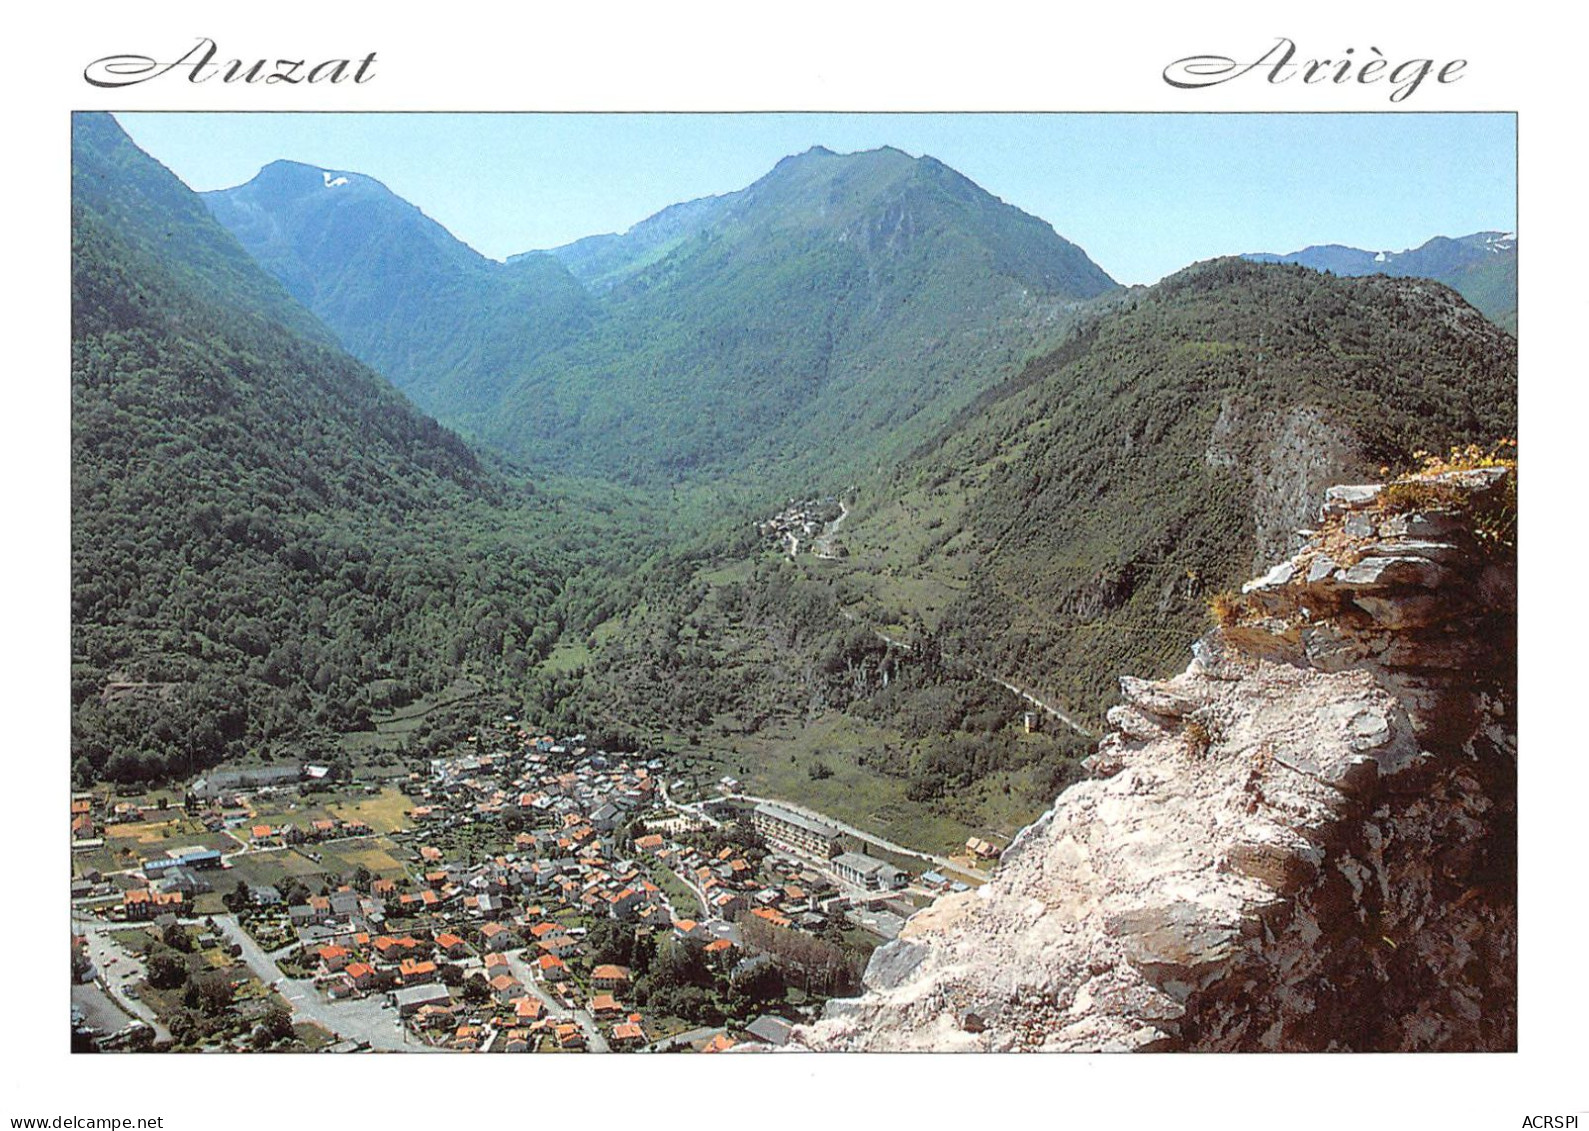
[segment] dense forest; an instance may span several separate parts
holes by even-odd
[[[1131,295],[1080,328],[1071,340],[974,404],[902,465],[853,519],[844,574],[881,604],[909,605],[911,589],[938,579],[955,594],[932,624],[957,653],[1097,717],[1113,697],[1117,674],[1163,672],[1184,662],[1185,649],[1206,624],[1207,599],[1291,550],[1294,528],[1308,524],[1327,484],[1413,466],[1416,452],[1515,435],[1517,417],[1516,341],[1438,283],[1380,277],[1339,279],[1297,266],[1273,266],[1228,259],[1198,265]]]
[[[595,651],[587,668],[529,680],[526,711],[562,725],[594,727],[620,747],[642,746],[659,734],[672,734],[696,743],[720,740],[731,745],[786,730],[833,713],[867,721],[883,737],[857,752],[860,765],[903,782],[910,800],[929,804],[998,772],[1031,768],[1028,803],[1039,807],[1079,772],[1077,762],[1089,745],[1084,737],[1064,731],[1016,740],[1026,703],[970,666],[945,654],[942,642],[930,634],[893,642],[845,610],[847,591],[778,556],[759,555],[751,568],[730,579],[703,580],[712,574],[677,561],[651,575],[644,606],[622,618],[622,629]]]
[[[1254,253],[1243,257],[1256,262],[1295,263],[1341,276],[1383,275],[1432,279],[1454,289],[1485,316],[1515,336],[1518,322],[1518,246],[1515,232],[1487,231],[1454,238],[1437,235],[1418,247],[1399,252],[1375,252],[1338,245],[1313,246],[1290,254]]]
[[[545,655],[560,632],[568,548],[554,537],[550,509],[530,487],[515,486],[337,346],[211,219],[182,184],[137,150],[108,116],[79,116],[74,129],[72,431],[73,755],[76,780],[156,778],[298,739],[307,750],[342,730],[366,725],[370,711],[446,684],[460,670],[507,676],[523,673]]]

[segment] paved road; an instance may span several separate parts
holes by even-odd
[[[85,1023],[93,1027],[101,1039],[120,1030],[136,1019],[123,1010],[98,982],[74,983],[71,987],[70,997],[72,1005],[81,1011]]]
[[[535,995],[546,1007],[549,1017],[556,1021],[575,1021],[584,1033],[589,1051],[603,1053],[610,1052],[610,1046],[588,1010],[570,1010],[563,1005],[545,989],[529,963],[524,959],[525,949],[505,952],[510,969],[527,991]]]
[[[677,869],[662,865],[676,878],[685,885],[699,905],[700,909],[700,916],[690,916],[703,921],[713,918],[708,899],[693,877]],[[676,909],[669,904],[674,920],[683,918]]]
[[[368,1042],[372,1049],[390,1051],[437,1051],[417,1041],[408,1041],[406,1029],[400,1025],[397,1010],[386,1006],[384,994],[329,1002],[313,985],[311,980],[285,977],[269,954],[256,943],[231,915],[215,915],[216,926],[228,940],[240,946],[242,960],[264,984],[275,987],[292,1010],[296,1020],[313,1022],[343,1038]]]
[[[713,817],[699,808],[699,802],[689,804],[675,801],[671,797],[667,783],[663,782],[661,789],[661,796],[665,805],[679,812],[692,822],[704,822],[713,827],[722,827],[722,822]]]
[[[130,989],[145,977],[145,968],[142,960],[120,945],[109,933],[113,930],[124,930],[137,924],[74,921],[73,932],[85,935],[87,954],[94,967],[99,984],[113,1003],[131,1018],[135,1017],[152,1026],[157,1040],[169,1040],[171,1035],[168,1029],[160,1023],[153,1009],[145,1003],[127,996]]]
[[[977,674],[999,685],[1036,706],[1084,738],[1096,738],[1095,733],[1060,709],[1044,701],[1031,692],[1003,678],[978,668],[974,668]]]
[[[713,915],[710,904],[704,892],[693,876],[686,872],[663,865],[688,888],[701,907],[701,915],[699,921],[710,927],[716,924],[727,922]],[[675,801],[668,795],[667,784],[663,783],[661,791],[662,799],[667,806],[683,814],[692,821],[704,820],[714,826],[721,827],[721,823],[701,810]],[[672,908],[673,915],[676,921],[680,917],[676,908]]]
[[[980,677],[997,684],[1037,707],[1083,737],[1096,738],[1096,734],[1065,711],[1043,700],[1030,691],[972,664],[970,669]],[[915,652],[915,645],[896,638],[875,627],[869,626],[876,637],[891,647],[906,651]],[[855,623],[863,623],[857,614],[849,610],[841,610],[841,615]],[[944,656],[946,660],[957,663],[965,663],[957,657]]]

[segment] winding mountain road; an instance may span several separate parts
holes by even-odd
[[[842,497],[839,501],[840,513],[836,518],[825,524],[823,531],[815,537],[813,541],[812,552],[816,557],[826,559],[833,558],[833,540],[840,526],[851,512]]]
[[[974,674],[998,685],[1037,707],[1081,736],[1095,739],[1096,734],[1063,710],[1045,701],[1029,690],[974,665],[967,665]],[[915,645],[892,636],[877,627],[868,626],[873,634],[891,648],[912,652],[916,650]],[[840,615],[853,622],[864,625],[859,616],[851,610],[841,608]],[[964,662],[954,657],[944,654],[944,659],[953,663]]]

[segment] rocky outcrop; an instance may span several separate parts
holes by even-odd
[[[1515,557],[1509,540],[1514,482],[1507,467],[1494,467],[1329,491],[1318,526],[1299,553],[1215,608],[1222,623],[1196,644],[1189,668],[1162,683],[1124,678],[1110,731],[1088,763],[1094,777],[1072,787],[1007,850],[991,883],[926,907],[870,963],[863,997],[830,1003],[822,1020],[796,1032],[805,1048],[847,1050],[1498,1050],[1515,1048]]]
[[[1212,428],[1203,460],[1210,466],[1228,469],[1249,468],[1252,488],[1253,565],[1292,553],[1299,545],[1295,527],[1307,519],[1325,488],[1355,467],[1364,465],[1359,440],[1347,427],[1333,421],[1316,407],[1297,405],[1285,411],[1247,407],[1235,396],[1226,396]]]

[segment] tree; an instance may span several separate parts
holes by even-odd
[[[223,897],[223,904],[232,912],[239,913],[250,906],[252,902],[252,894],[245,880],[239,879],[233,891],[227,895]]]
[[[694,985],[658,988],[651,996],[650,1008],[660,1013],[669,1014],[697,1024],[708,1025],[721,1024],[724,1018],[722,1011],[711,993],[703,987]]]
[[[289,906],[306,903],[310,893],[305,884],[297,878],[292,878],[285,881],[281,888],[282,901]]]
[[[231,1005],[235,995],[230,979],[224,974],[218,972],[201,976],[193,981],[197,990],[198,1002],[205,1014],[212,1016],[222,1013]]]
[[[177,1044],[188,1044],[200,1035],[200,1027],[197,1020],[192,1013],[185,1009],[178,1009],[167,1019],[167,1026]]]
[[[295,1035],[291,1012],[285,1005],[278,1001],[273,1001],[267,1008],[264,1014],[253,1030],[251,1041],[256,1049],[265,1049],[280,1041],[292,1039]]]
[[[791,929],[778,927],[753,917],[746,917],[740,924],[741,937],[746,946],[770,956],[783,970],[793,972],[804,990],[832,995],[849,992],[858,984],[864,963],[844,948],[819,937]]]
[[[703,945],[692,940],[670,937],[661,941],[655,959],[650,963],[649,977],[656,988],[682,987],[689,985],[705,986],[711,982],[711,976],[706,964]]]
[[[631,966],[635,948],[635,931],[627,925],[612,919],[598,920],[590,929],[585,940],[592,965],[612,964],[624,966]]]
[[[746,962],[743,968],[744,972],[738,977],[731,978],[731,985],[734,990],[752,1001],[768,1001],[781,997],[785,990],[785,982],[774,962]]]
[[[160,989],[172,989],[182,985],[188,976],[188,967],[186,959],[176,952],[165,948],[161,948],[151,953],[147,966],[147,978],[150,985]]]
[[[647,974],[654,960],[657,950],[657,939],[655,933],[649,932],[638,932],[635,936],[629,964],[633,974],[637,979]]]

